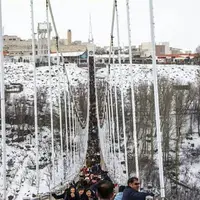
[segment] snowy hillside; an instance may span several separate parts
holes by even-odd
[[[36,194],[36,189],[35,182],[36,184],[35,163],[35,140],[34,129],[24,121],[24,133],[18,133],[19,127],[18,125],[13,125],[7,124],[6,128],[7,142],[7,165],[8,195],[16,198],[14,199],[20,200],[24,197],[32,197],[33,194]],[[5,84],[16,83],[22,84],[24,90],[18,94],[12,94],[7,98],[18,99],[22,97],[28,98],[23,101],[33,101],[33,68],[31,64],[17,63],[16,64],[10,63],[5,63]],[[50,166],[51,142],[51,134],[48,127],[39,127],[39,145],[40,159],[39,163],[40,167],[40,193],[44,193],[49,192],[50,188],[52,188],[53,184],[52,180],[50,180],[51,170]],[[88,76],[87,70],[85,70],[78,68],[74,65],[68,65],[66,68],[69,80],[71,86],[76,87],[81,83],[83,85],[87,84]],[[53,66],[52,75],[52,93],[54,102],[56,102],[55,97],[58,97],[58,88],[60,83],[62,92],[67,86],[67,82],[64,76],[62,76],[62,69],[60,66],[60,76],[59,73],[59,69],[57,66]],[[49,67],[39,67],[37,70],[37,86],[39,89],[44,88],[48,96],[49,92],[48,88],[49,80]],[[65,170],[67,180],[70,180],[78,172],[73,165],[67,167],[67,171]],[[60,144],[58,139],[55,143],[56,162],[61,166]],[[63,182],[62,167],[57,167],[55,186]],[[76,167],[79,167],[79,156],[84,157],[84,151],[79,155],[75,155],[77,160]],[[14,109],[12,105],[9,104],[8,111]],[[55,136],[59,134],[57,129],[55,131]],[[0,180],[0,186],[2,189],[2,179]],[[1,166],[0,173],[2,175],[3,170]],[[77,130],[81,130],[79,126]],[[21,138],[18,134],[22,134]],[[17,107],[15,107],[16,112]],[[1,159],[0,162],[2,164]]]
[[[163,139],[164,167],[165,176],[171,181],[169,187],[174,184],[177,173],[178,180],[192,188],[200,186],[200,173],[199,168],[200,164],[199,159],[200,153],[198,144],[200,139],[198,126],[200,122],[199,117],[199,94],[200,96],[199,77],[200,73],[199,66],[182,66],[170,65],[166,66],[162,65],[158,66],[159,94],[160,102],[161,128]],[[140,160],[139,160],[142,178],[146,181],[151,181],[155,185],[159,185],[158,173],[157,166],[152,163],[157,163],[158,152],[157,154],[156,136],[154,128],[155,124],[154,114],[153,91],[152,82],[153,84],[152,65],[136,65],[131,69],[128,65],[119,67],[119,65],[115,65],[114,67],[111,67],[111,84],[117,86],[117,92],[123,88],[126,93],[125,113],[126,123],[126,133],[129,139],[128,141],[129,173],[135,172],[134,153],[132,131],[132,120],[129,119],[132,117],[131,99],[129,87],[130,87],[130,78],[132,78],[135,85],[137,126],[138,142],[138,147],[140,154]],[[97,80],[102,81],[107,75],[107,69],[99,69],[97,72]],[[176,88],[177,85],[188,85],[189,89]],[[121,101],[119,96],[118,101],[119,113],[121,113]],[[109,160],[107,164],[112,172],[113,163]],[[102,99],[100,99],[102,94],[102,90],[99,94],[99,102],[101,105]],[[124,148],[122,136],[121,141],[121,148]],[[125,174],[122,174],[119,180],[123,180],[122,176],[126,178]],[[121,120],[120,125],[122,132],[122,122]],[[118,174],[114,176],[118,179]],[[181,187],[180,182],[177,187]],[[104,131],[109,129],[106,127]],[[118,160],[118,156],[117,158],[113,160]],[[113,99],[115,98],[113,93]],[[121,117],[119,116],[119,121]]]

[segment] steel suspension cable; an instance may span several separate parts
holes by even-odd
[[[7,194],[6,190],[7,186],[6,173],[6,164],[7,166],[6,159],[6,126],[5,109],[5,91],[4,74],[4,65],[3,60],[4,62],[3,51],[3,40],[2,15],[2,4],[1,0],[0,1],[0,58],[1,72],[0,77],[1,75],[1,125],[2,143],[2,155],[3,175],[3,200],[6,200],[6,196]]]
[[[111,144],[110,148],[111,152],[113,152],[112,137],[112,125],[111,110],[110,95],[109,89],[108,91],[108,97],[107,95],[108,99],[107,101],[108,105],[108,117],[109,121],[108,119],[109,123],[109,139],[111,139]],[[114,159],[112,155],[112,164],[114,160]]]
[[[75,112],[77,116],[80,123],[81,123],[82,127],[85,127],[85,125],[81,120],[78,114],[78,110],[77,110],[74,98],[74,96],[71,90],[69,78],[68,73],[64,65],[63,66],[63,72],[65,75],[66,80],[69,92],[70,96],[71,94],[72,100],[72,101],[75,105]],[[52,7],[50,1],[51,0],[48,0],[49,10],[51,15],[52,21],[56,35],[57,51],[61,53],[60,54],[62,59],[63,62],[64,60],[63,55],[61,51],[59,51],[59,37],[56,25],[54,18]]]
[[[60,130],[60,146],[61,160],[62,164],[61,171],[62,176],[64,179],[64,165],[63,150],[63,130],[62,125],[63,127],[62,120],[62,111],[61,96],[61,90],[60,77],[61,79],[60,69],[58,69],[59,75],[58,73],[59,78],[58,83],[58,99],[59,103],[58,101],[59,107],[59,124],[60,128],[59,126]],[[59,59],[58,61],[59,55],[57,55],[57,66],[59,66]]]
[[[69,123],[69,146],[70,152],[69,150],[70,158],[70,167],[72,164],[72,127],[71,112],[71,98],[69,94],[68,99],[68,109]]]
[[[139,179],[139,169],[138,154],[137,135],[136,118],[135,101],[134,86],[133,82],[132,69],[133,68],[132,61],[132,54],[131,37],[131,32],[130,15],[129,4],[129,0],[126,0],[127,19],[128,34],[129,46],[129,61],[130,63],[129,70],[131,78],[130,85],[131,83],[131,95],[132,111],[133,133],[134,143],[135,155],[135,159],[136,175]]]
[[[52,68],[51,64],[50,49],[50,31],[49,15],[48,10],[49,12],[49,2],[50,1],[46,0],[46,13],[47,23],[48,45],[48,59],[49,75],[49,80],[50,96],[50,116],[51,128],[51,132],[52,154],[52,172],[53,182],[53,186],[55,186],[55,158],[54,141],[54,132],[53,115],[53,109],[52,92]]]
[[[158,152],[159,170],[160,187],[161,193],[161,198],[164,200],[165,198],[165,187],[164,178],[163,161],[162,144],[162,140],[160,128],[160,118],[159,99],[158,88],[157,73],[156,54],[155,32],[154,14],[153,11],[153,0],[149,0],[150,18],[151,37],[152,45],[152,53],[153,67],[153,71],[154,89],[154,96],[155,108],[156,126],[157,138]]]
[[[114,29],[115,13],[115,0],[113,2],[112,22],[111,25],[110,40],[109,55],[109,62],[107,66],[107,82],[105,90],[105,96],[103,106],[104,110],[103,108],[103,113],[105,113],[105,105],[106,103],[109,90],[109,84],[108,86],[110,78],[109,75],[110,77],[110,68],[111,60],[111,56],[113,45],[113,33]]]
[[[111,94],[109,95],[110,97],[111,114],[111,118],[110,122],[112,126],[111,127],[112,133],[113,149],[113,154],[114,158],[113,167],[115,173],[115,168],[116,162],[115,164],[116,159],[116,155],[115,142],[115,125],[114,118],[113,103],[113,95],[112,88],[112,84],[110,84],[110,91],[109,93]],[[111,77],[112,79],[112,76]]]
[[[74,123],[74,105],[72,102],[71,106],[72,110],[72,121],[71,119],[72,126],[72,139],[73,143],[72,148],[72,162],[74,166],[75,164],[75,145],[74,138],[75,140],[75,135],[74,128],[75,130]]]
[[[71,97],[72,101],[74,105],[74,110],[78,120],[81,125],[82,128],[85,127],[87,122],[83,123],[79,116],[76,106],[75,99],[74,101],[74,96],[71,90],[70,84],[67,71],[65,67],[63,65],[63,71],[65,75],[66,81],[64,82],[67,82],[68,89],[68,93]],[[56,34],[57,50],[58,53],[59,51],[59,44],[58,39],[59,39],[57,30],[53,14],[52,8],[50,2],[50,0],[49,1],[49,8],[51,15],[53,24]],[[69,120],[69,126],[73,127],[72,126],[72,121],[70,122]],[[62,60],[64,60],[63,57],[62,52],[60,52]],[[72,134],[70,134],[71,133],[73,132],[68,133],[72,138]],[[70,115],[69,119],[71,120],[72,115],[71,117]],[[87,115],[89,115],[89,112],[87,112]],[[71,155],[74,153],[70,152]],[[67,127],[67,124],[65,121],[66,125]],[[67,132],[67,128],[66,126],[66,130]],[[70,129],[69,127],[70,131],[73,131]],[[71,162],[69,163],[72,163],[72,159]],[[68,141],[67,145],[69,143]],[[72,151],[72,146],[71,149]],[[64,98],[66,98],[65,96]],[[69,111],[68,113],[70,113]],[[71,156],[70,158],[72,158]],[[68,140],[68,137],[67,138]]]
[[[32,63],[34,70],[34,105],[34,118],[35,136],[35,143],[36,159],[35,157],[36,163],[36,186],[37,196],[39,193],[39,176],[40,178],[39,169],[39,148],[38,131],[38,119],[37,102],[37,73],[36,64],[35,47],[35,39],[34,22],[34,13],[33,0],[30,1],[31,11],[31,19],[32,37]]]
[[[65,129],[66,145],[66,155],[65,159],[66,163],[66,167],[67,167],[69,163],[68,161],[70,160],[68,160],[69,156],[68,157],[69,149],[69,143],[68,128],[68,116],[67,101],[67,93],[66,89],[67,90],[65,81],[64,80],[63,78],[64,86],[64,102],[65,118]]]
[[[109,62],[107,68],[108,72],[107,77],[108,78],[106,86],[106,92],[108,108],[108,118],[110,123],[109,124],[109,134],[111,137],[111,148],[110,146],[111,152],[115,153],[114,152],[113,150],[114,148],[112,142],[112,138],[111,134],[112,134],[113,125],[112,122],[113,124],[111,113],[111,97],[110,88],[109,84],[111,84],[110,71],[111,71],[110,67],[111,69],[111,58],[113,50],[113,40],[114,36],[113,35],[114,29],[115,13],[115,0],[113,2],[112,22],[111,26],[110,41],[109,58]],[[112,155],[112,164],[114,160],[113,156]]]
[[[116,113],[116,128],[118,141],[118,145],[119,161],[121,158],[120,142],[120,135],[119,122],[118,103],[117,88],[116,82],[115,80],[114,90],[115,88],[115,97]],[[120,41],[119,26],[119,20],[118,9],[117,0],[115,2],[116,18],[117,35],[118,51],[118,58],[120,70],[122,66],[121,65],[121,58],[120,45]],[[121,76],[121,73],[120,74]]]

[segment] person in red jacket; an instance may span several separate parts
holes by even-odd
[[[81,170],[82,173],[83,171],[83,175],[87,174],[87,170],[88,170],[86,166],[84,166]]]

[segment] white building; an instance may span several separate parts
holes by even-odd
[[[152,56],[152,43],[150,42],[143,42],[145,43],[141,43],[141,45],[139,47],[140,53],[141,51],[141,56],[143,57],[147,57]],[[165,54],[171,54],[169,42],[159,42],[161,43],[157,43],[156,46],[156,55]]]

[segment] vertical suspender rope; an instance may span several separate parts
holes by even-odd
[[[104,123],[105,123],[102,128],[104,128],[106,125],[106,132],[103,133],[105,138],[107,138],[108,138],[109,133],[110,131],[110,127],[108,121],[109,121],[108,110],[108,104],[107,100],[108,102],[107,96],[108,98],[107,91],[105,94],[106,97],[105,100],[104,104],[105,102],[104,106],[105,106],[103,111],[105,112],[105,114],[103,113],[104,114],[103,118],[104,116]],[[110,148],[106,148],[105,151],[106,156],[105,161],[106,162],[108,161],[106,160],[108,156],[108,149]],[[107,141],[107,139],[106,139],[105,144],[102,143],[102,145],[105,145],[108,146]],[[107,85],[106,86],[107,88]]]
[[[109,55],[109,59],[108,72],[108,76],[110,72],[111,55],[113,46],[113,36],[114,28],[115,14],[115,0],[113,0],[113,4],[112,19],[111,29],[110,38],[110,44]]]
[[[31,0],[31,18],[32,36],[32,63],[34,70],[34,116],[35,134],[35,141],[36,161],[36,182],[37,196],[39,193],[39,176],[40,178],[39,171],[39,148],[38,131],[38,120],[37,103],[37,72],[36,65],[35,60],[36,62],[35,49],[35,39],[34,22],[34,15],[33,0]]]
[[[72,94],[70,86],[69,81],[68,75],[66,70],[63,65],[63,71],[66,77],[66,80],[68,88],[68,93],[70,97],[69,98],[71,97],[73,99],[69,102],[71,103],[72,101],[74,105],[73,110],[74,108],[74,114],[76,114],[78,120],[82,128],[85,127],[86,127],[80,119],[78,115],[77,109],[75,103],[74,98]],[[52,18],[52,22],[55,30],[57,40],[58,42],[58,34],[54,18],[52,9],[51,5],[50,0],[48,0],[48,5],[50,13]],[[65,116],[66,122],[65,120],[66,126],[66,132],[68,127],[66,121],[67,123],[67,115],[65,112]],[[71,129],[73,125],[72,123],[74,122],[70,121],[69,122],[69,126],[71,126]],[[73,131],[69,128],[70,130],[70,134],[69,132],[70,137],[72,137],[72,133],[71,131]],[[62,59],[62,61],[64,61],[63,57],[62,52],[60,52]],[[69,120],[72,120],[70,116],[69,115]],[[57,50],[59,53],[58,48],[58,44],[57,46]],[[71,110],[67,110],[69,111],[70,114],[71,112]],[[68,143],[67,141],[67,145],[68,147]],[[66,98],[66,96],[65,94],[65,97],[63,97]],[[68,136],[67,139],[65,140],[68,140]],[[73,153],[71,152],[70,152],[71,154]],[[88,121],[89,117],[87,120]],[[65,100],[66,103],[66,100],[66,99]],[[66,107],[68,106],[66,106],[64,106]],[[89,109],[89,106],[88,107]],[[72,160],[71,161],[72,163]],[[67,103],[64,104],[67,105],[65,104]]]
[[[119,162],[121,158],[120,142],[120,132],[119,127],[118,106],[117,88],[116,82],[115,84],[115,96],[116,112],[116,127],[118,139],[118,146],[119,158]],[[120,46],[120,42],[119,27],[119,18],[118,13],[117,0],[115,2],[116,17],[117,33],[118,50],[118,58],[120,70],[122,66],[121,65],[121,59]],[[121,72],[120,75],[121,77]]]
[[[151,37],[152,43],[152,51],[153,69],[154,88],[154,94],[155,108],[156,126],[157,138],[158,152],[159,170],[160,185],[161,193],[161,198],[164,199],[165,197],[164,177],[163,163],[162,144],[161,138],[160,123],[160,118],[159,101],[158,90],[157,71],[156,61],[155,36],[155,30],[154,21],[153,4],[153,0],[149,0],[150,18]]]
[[[72,132],[71,134],[72,130],[71,117],[71,98],[69,94],[68,99],[68,108],[69,122],[69,139],[70,143],[69,141],[70,148],[69,146],[70,152],[69,151],[70,156],[70,167],[72,163]]]
[[[113,166],[115,172],[115,164],[116,166],[115,162],[116,160],[116,156],[115,141],[115,123],[114,118],[113,103],[113,99],[112,88],[112,84],[110,84],[110,99],[111,113],[111,118],[110,122],[112,126],[111,127],[113,128],[111,129],[112,131],[113,148],[113,153],[114,159]]]
[[[122,78],[123,77],[122,74],[122,70],[120,66],[120,83],[121,81],[120,85],[122,85],[122,88],[120,89],[121,99],[121,105],[122,111],[121,109],[122,115],[122,129],[124,141],[124,148],[125,153],[124,151],[125,164],[126,174],[126,178],[128,181],[129,175],[128,166],[128,162],[127,147],[126,129],[125,113],[124,106],[124,90]],[[118,28],[117,34],[118,32],[118,46],[120,45],[119,34],[119,24],[118,22],[118,26],[117,30]],[[121,58],[120,60],[120,65],[121,63]],[[119,51],[118,54],[119,56]]]
[[[132,118],[133,124],[133,136],[134,140],[135,158],[136,175],[139,179],[139,170],[138,155],[137,134],[136,119],[135,102],[135,98],[133,82],[132,69],[133,68],[132,61],[132,55],[131,38],[131,30],[130,17],[129,4],[129,0],[126,0],[127,16],[128,35],[129,43],[129,54],[130,70],[131,82],[130,80],[131,88],[131,92],[132,110],[132,114],[133,120]]]
[[[58,101],[59,105],[59,117],[60,133],[60,145],[61,143],[60,147],[61,157],[61,161],[62,165],[61,170],[62,177],[64,177],[64,162],[63,158],[64,160],[63,155],[63,135],[62,120],[62,111],[61,96],[61,90],[60,77],[61,79],[60,69],[58,69],[59,73],[59,78],[58,82],[59,86],[58,85],[59,89],[59,95],[58,99],[59,103]],[[59,66],[59,59],[58,61],[59,56],[58,54],[57,59],[57,66]]]
[[[110,42],[109,57],[109,64],[107,66],[107,82],[106,87],[105,91],[106,89],[105,96],[105,100],[104,103],[105,101],[105,105],[108,100],[109,96],[109,85],[110,75],[110,71],[111,55],[113,43],[113,36],[114,26],[115,10],[115,4],[113,4],[112,20],[111,29],[110,38]],[[109,128],[110,130],[110,126],[109,124]],[[109,115],[108,118],[110,119]]]
[[[78,152],[78,146],[77,142],[78,136],[78,132],[79,130],[77,128],[77,119],[75,114],[74,125],[75,139],[75,160],[78,165],[79,165]]]
[[[5,89],[4,78],[4,74],[3,51],[3,39],[2,22],[2,5],[1,0],[0,1],[0,55],[1,73],[1,125],[2,143],[2,156],[3,174],[3,200],[6,200],[6,165],[6,133],[5,122],[6,124],[5,117]]]
[[[76,153],[76,139],[75,141],[76,137],[76,122],[75,124],[76,119],[76,115],[74,115],[73,124],[73,134],[74,140],[73,138],[74,142],[74,165],[77,166],[78,162],[77,164]]]
[[[108,163],[109,157],[110,147],[109,136],[109,132],[108,130],[106,135],[105,136],[106,140],[106,144],[105,142],[107,152],[106,153],[106,165]],[[109,111],[108,107],[108,103],[106,101],[106,114],[107,120],[106,121],[109,125],[109,118],[108,109]]]
[[[73,154],[72,151],[72,145],[71,141],[72,137],[72,133],[71,131],[73,130],[71,130],[73,126],[73,122],[71,118],[72,117],[74,116],[71,116],[71,108],[70,110],[71,104],[70,106],[71,102],[73,102],[74,104],[74,108],[72,109],[75,109],[77,115],[77,109],[76,109],[73,95],[72,94],[69,82],[69,80],[67,72],[65,68],[63,68],[63,70],[66,76],[66,80],[68,89],[68,95],[70,99],[71,99],[72,97],[72,101],[70,100],[70,103],[68,104],[69,122],[69,127],[70,143],[70,149],[71,153],[70,151],[71,157],[70,155],[71,162],[71,164],[73,160],[72,159]],[[56,36],[57,42],[58,40],[58,33],[55,22],[52,9],[51,5],[50,0],[49,1],[49,8],[52,19],[52,22],[55,30]],[[67,136],[68,134],[67,118],[67,114],[65,114],[66,133],[67,150],[67,157],[66,155],[67,162],[68,164],[68,156],[69,158],[68,150],[69,146],[68,145],[69,141]],[[61,54],[62,60],[64,61],[62,53]],[[57,52],[58,50],[58,41],[57,43]],[[65,103],[66,101],[66,94],[65,96]],[[82,122],[79,119],[80,123]]]
[[[102,142],[101,147],[102,148],[104,149],[104,155],[105,153],[104,158],[104,162],[107,163],[107,157],[108,153],[107,140],[108,130],[107,128],[106,131],[107,132],[103,131],[103,135],[103,136],[105,139],[105,143]],[[103,127],[106,126],[106,128],[109,126],[107,124],[108,118],[107,103],[106,101],[105,107],[105,111],[104,109],[105,113],[105,117],[104,115],[105,118],[104,121],[105,119],[104,124],[105,122],[104,126],[102,127],[105,128]],[[104,147],[105,144],[105,149]],[[104,130],[106,130],[104,129],[103,129]]]
[[[52,93],[52,69],[51,65],[50,48],[50,31],[49,16],[49,12],[48,14],[49,8],[48,0],[46,0],[46,11],[47,23],[48,45],[48,58],[49,74],[49,79],[50,95],[50,114],[51,120],[50,118],[51,124],[51,131],[52,147],[52,172],[53,182],[53,186],[55,186],[55,160],[54,143],[54,136],[53,119],[53,110]]]
[[[59,115],[60,119],[59,117],[60,129],[60,139],[61,147],[60,145],[61,151],[61,161],[62,165],[61,170],[62,178],[64,178],[64,165],[63,150],[63,134],[62,119],[62,111],[61,96],[61,86],[60,82],[61,78],[60,67],[60,62],[59,49],[59,45],[58,36],[56,36],[56,43],[57,59],[57,64],[58,72],[59,72],[58,74],[59,78],[58,82],[59,98],[58,96],[59,104]]]
[[[52,21],[56,35],[57,41],[58,39],[59,38],[57,29],[54,18],[52,9],[51,5],[50,0],[48,0],[48,4],[50,13],[51,15]],[[68,75],[66,68],[63,66],[63,71],[65,75],[66,79],[66,81],[68,85],[69,94],[70,94],[72,98],[72,103],[73,101],[75,106],[74,98],[70,87],[70,85]],[[80,123],[82,124],[80,125],[83,125],[80,119],[79,118],[77,111],[76,105],[74,108],[75,108],[76,114],[78,118]],[[62,60],[63,62],[64,60],[62,53],[61,51],[60,53]]]
[[[111,140],[110,146],[111,144],[110,148],[112,153],[113,153],[113,147],[112,140],[112,121],[111,112],[111,108],[110,95],[111,95],[108,89],[108,111],[109,125],[109,137]],[[112,165],[114,161],[114,159],[113,154],[112,155]]]
[[[108,107],[108,118],[110,123],[109,124],[109,135],[111,134],[112,128],[111,112],[110,105],[110,94],[111,96],[109,88],[110,80],[110,74],[111,58],[113,46],[113,35],[114,27],[115,11],[115,0],[113,2],[112,22],[111,26],[110,41],[109,57],[108,72],[107,78],[108,77],[106,88],[106,92]],[[113,155],[112,157],[112,164],[113,162]],[[111,151],[113,147],[111,145]],[[111,126],[110,124],[111,122]],[[111,140],[112,142],[112,139]]]
[[[118,99],[117,90],[117,86],[115,82],[114,85],[115,83],[114,87],[114,91],[115,105],[116,122],[116,129],[117,137],[118,145],[117,143],[118,147],[118,151],[119,161],[121,157],[120,142],[120,138],[119,123],[119,119],[118,114],[119,116],[118,109]],[[115,77],[116,79],[116,74]]]
[[[64,80],[64,102],[65,116],[65,128],[66,142],[66,167],[67,167],[69,163],[68,160],[69,162],[68,156],[69,158],[69,142],[68,138],[69,140],[68,135],[68,121],[67,116],[68,118],[67,114],[68,116],[67,103],[67,94],[66,89],[67,91],[66,85]]]
[[[74,128],[75,130],[74,123],[74,105],[72,102],[72,122],[71,120],[72,124],[72,139],[73,143],[72,147],[72,151],[73,165],[75,165],[75,152],[74,154],[75,150],[75,141],[74,143],[75,139],[74,141],[75,137]]]
[[[72,163],[74,166],[74,129],[73,125],[74,115],[74,105],[72,101],[71,104],[71,127],[72,131],[71,132],[71,139],[72,143],[71,147],[72,151]]]
[[[77,149],[78,155],[78,159],[81,160],[81,148],[83,150],[81,147],[81,142],[82,140],[80,132],[81,133],[80,125],[78,125],[78,131],[77,129],[78,137],[78,142],[77,147],[78,151]],[[76,124],[78,124],[77,121]],[[76,120],[78,121],[77,118]]]
[[[124,93],[123,89],[125,88],[122,88],[121,91],[121,98],[122,114],[122,121],[123,127],[122,125],[123,131],[124,142],[125,156],[125,164],[127,179],[127,181],[129,176],[128,167],[128,159],[127,155],[128,157],[127,152],[127,143],[126,130],[125,117],[124,102]]]

